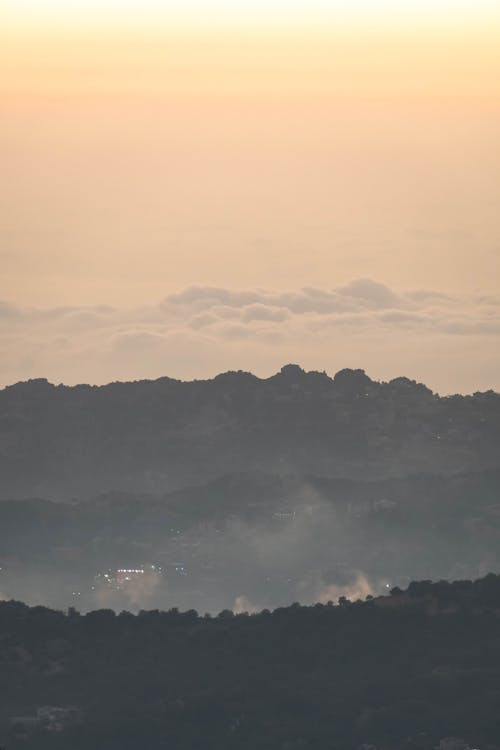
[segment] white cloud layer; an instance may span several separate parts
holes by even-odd
[[[262,376],[271,374],[287,361],[294,361],[309,369],[334,371],[343,367],[364,367],[372,377],[387,379],[402,374],[422,380],[442,393],[500,387],[500,298],[492,296],[452,296],[431,290],[397,291],[371,279],[357,279],[344,286],[321,288],[305,287],[297,291],[243,290],[194,285],[145,308],[118,309],[103,305],[88,307],[63,307],[48,309],[22,309],[0,300],[0,327],[1,379],[3,385],[31,377],[47,377],[54,382],[101,382],[155,377],[204,378],[228,369],[248,369]]]

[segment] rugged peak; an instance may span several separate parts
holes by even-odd
[[[347,368],[341,370],[334,375],[334,385],[340,389],[349,392],[359,392],[374,385],[374,382],[368,377],[363,369],[351,369]]]
[[[45,378],[37,378],[24,381],[21,381],[5,388],[15,390],[24,393],[37,393],[46,390],[55,388],[56,387]]]
[[[397,390],[399,392],[411,392],[423,394],[432,395],[432,391],[425,385],[416,381],[403,376],[401,376],[391,380],[388,384],[390,388]]]
[[[295,381],[303,378],[306,373],[299,365],[295,364],[285,364],[281,369],[279,374],[289,380]]]

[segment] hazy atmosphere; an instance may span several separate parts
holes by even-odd
[[[487,750],[500,750],[500,7],[498,0],[0,0],[0,750]]]
[[[125,377],[209,377],[222,370],[244,368],[267,376],[288,360],[333,372],[343,366],[362,366],[378,378],[408,374],[445,393],[499,387],[500,277],[500,182],[499,9],[495,2],[356,2],[184,3],[46,2],[2,0],[1,13],[0,141],[3,181],[0,234],[1,274],[0,340],[3,384],[43,374],[52,381],[100,383]]]

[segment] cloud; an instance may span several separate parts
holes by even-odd
[[[403,302],[401,298],[385,285],[369,279],[357,279],[352,281],[347,285],[339,289],[338,293],[351,298],[358,299],[371,306],[379,308],[387,308],[391,307],[396,308],[402,306]]]
[[[432,387],[446,391],[497,387],[500,382],[500,363],[496,345],[485,343],[500,337],[500,297],[480,295],[452,295],[436,290],[395,290],[378,281],[363,278],[341,285],[321,288],[306,287],[296,290],[234,289],[212,286],[191,286],[152,304],[134,308],[114,308],[107,305],[58,307],[46,309],[20,308],[8,302],[0,302],[0,354],[3,384],[41,375],[57,382],[105,382],[118,379],[150,378],[166,375],[183,378],[208,377],[226,369],[246,369],[269,375],[285,362],[295,361],[315,369],[351,366],[362,367],[380,377],[405,374],[428,382]],[[453,383],[443,380],[452,373]]]
[[[282,317],[288,312],[294,314],[317,313],[328,313],[396,307],[404,307],[407,302],[385,285],[369,279],[356,279],[346,285],[328,290],[311,287],[305,287],[298,291],[278,292],[259,290],[236,291],[218,287],[192,286],[179,293],[167,296],[163,302],[163,308],[170,311],[173,307],[186,308],[198,311],[212,309],[220,305],[230,308],[245,310],[261,310],[273,310]]]
[[[21,311],[16,307],[4,301],[0,300],[0,320],[4,319],[11,320],[17,318],[22,317]]]
[[[265,320],[282,322],[289,317],[289,312],[284,308],[274,307],[260,303],[245,306],[242,318],[243,322],[247,323],[256,320]]]
[[[214,287],[192,286],[179,293],[169,295],[165,300],[165,304],[182,305],[187,305],[199,309],[211,308],[217,305],[226,305],[230,307],[239,307],[259,301],[259,293],[250,291],[235,291],[224,288]]]

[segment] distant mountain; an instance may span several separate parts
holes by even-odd
[[[439,397],[425,386],[403,377],[387,382],[372,381],[363,370],[342,370],[332,378],[322,372],[306,372],[297,365],[288,365],[269,379],[260,379],[246,372],[228,372],[210,380],[183,382],[167,378],[101,386],[54,386],[42,378],[19,383],[0,390],[0,499],[40,496],[62,499],[90,496],[103,491],[164,492],[203,482],[231,472],[257,472],[369,479],[421,473],[450,474],[500,466],[500,395],[491,391],[467,396]]]

